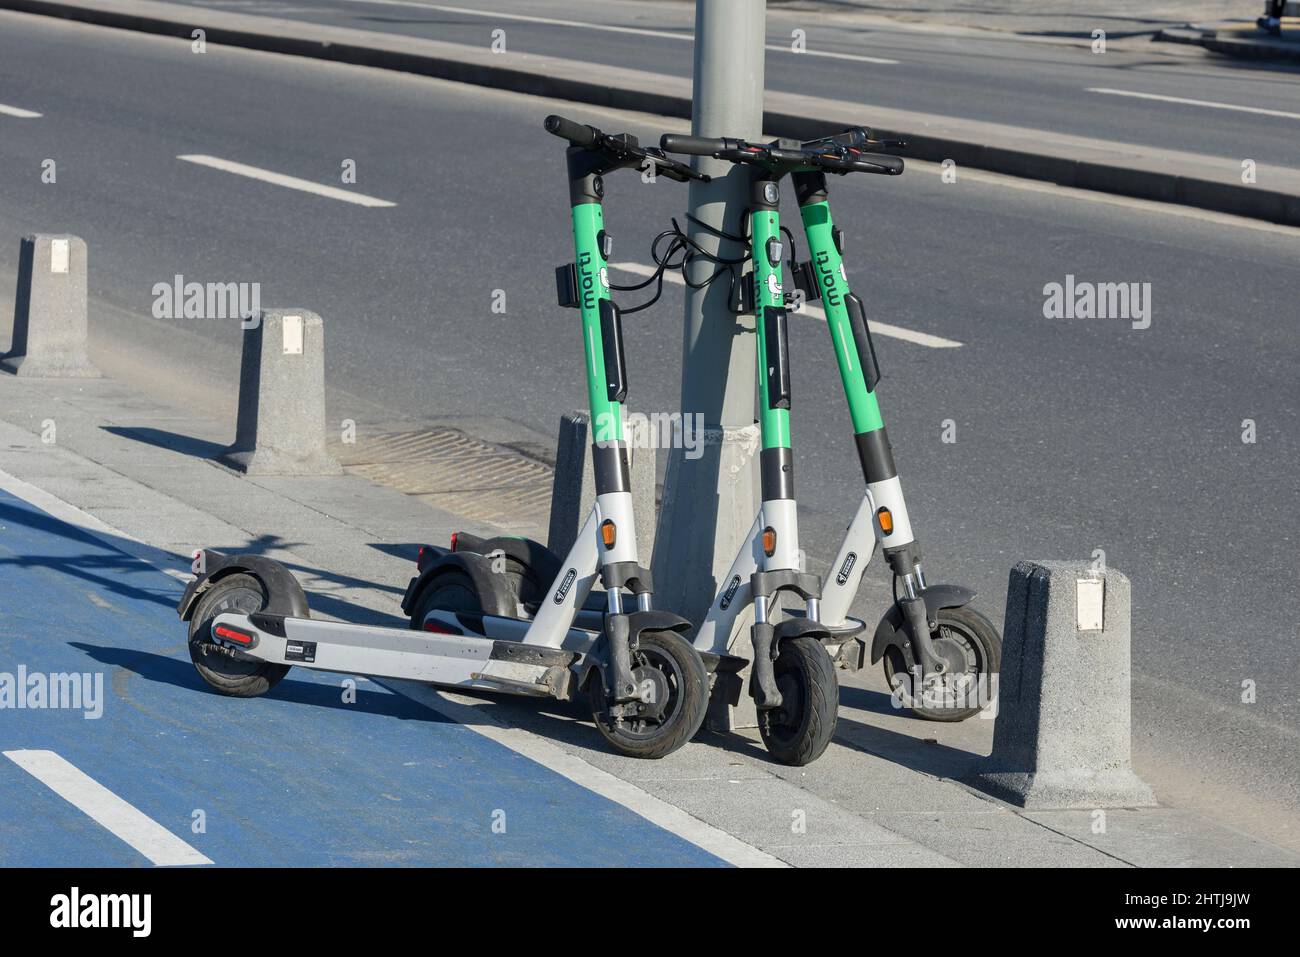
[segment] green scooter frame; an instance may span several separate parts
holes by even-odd
[[[833,223],[829,207],[826,170],[814,169],[792,173],[809,251],[809,260],[795,268],[795,283],[808,299],[821,299],[852,421],[855,442],[866,486],[864,496],[832,566],[823,594],[822,613],[825,624],[839,635],[858,633],[865,626],[847,615],[871,556],[879,545],[902,591],[876,628],[869,650],[861,639],[843,643],[838,661],[849,669],[863,666],[869,652],[871,664],[882,660],[886,678],[901,702],[920,718],[949,722],[963,720],[981,711],[996,698],[996,678],[1000,666],[1001,638],[991,621],[968,604],[976,593],[959,585],[926,583],[920,546],[915,537],[876,394],[880,371],[861,299],[851,292],[843,262],[843,234]],[[802,146],[849,158],[863,157],[862,147],[872,143],[868,130],[859,129]]]
[[[758,405],[762,447],[760,454],[761,507],[696,635],[696,650],[721,658],[714,693],[733,704],[739,698],[739,682],[726,685],[739,660],[732,640],[742,625],[742,613],[752,606],[751,645],[753,651],[749,692],[757,708],[760,733],[771,755],[785,764],[806,765],[821,755],[829,744],[837,722],[838,690],[834,668],[824,644],[835,636],[820,621],[821,577],[801,569],[790,420],[791,398],[787,311],[782,283],[783,246],[779,211],[780,181],[793,167],[789,158],[771,152],[737,158],[729,148],[730,141],[666,134],[660,140],[664,151],[713,156],[745,163],[750,171],[750,192],[747,216],[752,282],[743,296],[742,312],[752,312],[755,318]],[[803,601],[805,614],[784,617],[779,600],[787,593]]]
[[[821,591],[817,618],[831,636],[822,640],[841,666],[856,670],[867,661],[882,661],[887,680],[914,714],[928,720],[959,721],[981,711],[996,695],[996,676],[1000,665],[1001,639],[991,621],[968,605],[975,592],[957,585],[927,583],[875,392],[881,375],[861,300],[850,291],[842,259],[843,237],[831,220],[825,176],[859,172],[900,175],[905,167],[901,158],[868,151],[873,147],[904,145],[873,140],[866,128],[855,128],[838,135],[805,143],[783,140],[757,145],[739,140],[665,136],[661,142],[667,151],[711,156],[790,175],[799,202],[810,258],[803,264],[791,263],[795,284],[809,300],[821,298],[854,427],[856,444],[867,488]],[[869,648],[859,636],[867,626],[847,615],[867,564],[879,544],[903,590],[877,626]]]

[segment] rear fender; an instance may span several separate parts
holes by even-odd
[[[308,618],[310,614],[305,593],[293,574],[281,563],[263,556],[247,554],[228,556],[214,550],[204,549],[200,556],[200,566],[203,570],[196,579],[188,584],[176,610],[182,621],[189,621],[202,594],[219,581],[234,574],[247,573],[258,579],[267,594],[267,603],[260,613],[285,617]]]
[[[509,584],[508,576],[495,572],[491,558],[474,552],[459,551],[448,552],[435,560],[418,575],[411,579],[401,605],[403,611],[408,617],[412,615],[423,593],[438,576],[457,570],[467,575],[473,582],[485,614],[509,617],[516,617],[516,598]],[[412,627],[418,626],[412,621]]]

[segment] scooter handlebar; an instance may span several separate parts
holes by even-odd
[[[884,154],[860,153],[852,158],[852,168],[858,171],[886,175],[899,175],[904,171],[905,165],[904,160],[900,157]]]
[[[570,142],[573,146],[590,149],[597,145],[602,135],[596,128],[586,125],[577,123],[560,116],[552,114],[546,117],[543,125],[547,131]]]
[[[711,138],[669,133],[661,135],[660,146],[664,151],[688,155],[712,156],[716,153],[737,147],[741,141],[722,138]]]

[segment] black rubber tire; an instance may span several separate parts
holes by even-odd
[[[833,664],[827,652],[816,638],[805,635],[783,641],[774,665],[775,679],[784,700],[780,708],[759,710],[758,715],[759,731],[770,755],[780,763],[793,766],[804,766],[817,759],[827,748],[834,734],[838,715],[838,685]]]
[[[482,600],[471,577],[463,571],[451,568],[434,577],[422,591],[413,608],[410,621],[410,629],[422,630],[425,617],[432,610],[462,611],[475,614],[482,612]]]
[[[195,607],[189,623],[188,643],[192,661],[203,680],[220,694],[236,697],[257,697],[269,691],[288,673],[291,667],[246,658],[237,659],[222,653],[218,645],[211,640],[211,621],[219,614],[225,612],[253,613],[265,607],[267,598],[260,579],[248,574],[237,573],[221,579],[203,593]]]
[[[605,692],[599,672],[593,672],[588,682],[588,692],[594,723],[604,739],[617,751],[626,756],[649,759],[661,758],[677,750],[694,737],[703,722],[708,702],[708,676],[702,661],[692,645],[679,634],[669,631],[642,631],[632,661],[634,671],[639,667],[652,667],[664,674],[666,667],[672,670],[668,714],[658,723],[638,731],[614,721],[609,714]]]
[[[975,657],[974,668],[965,673],[972,674],[977,682],[987,680],[985,676],[999,674],[1002,640],[994,624],[974,607],[968,606],[941,609],[937,615],[938,628],[932,635],[932,640],[941,640],[946,629],[960,635]],[[936,706],[929,707],[916,703],[907,708],[915,716],[924,720],[948,723],[961,722],[981,712],[979,705],[965,708]],[[892,691],[896,674],[905,670],[905,663],[899,650],[891,647],[882,658],[882,665],[887,683]],[[990,692],[995,691],[990,685]]]

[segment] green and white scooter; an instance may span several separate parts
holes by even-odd
[[[762,447],[760,454],[761,503],[757,517],[733,561],[696,636],[696,649],[719,658],[714,693],[735,704],[740,692],[739,682],[725,683],[739,669],[733,641],[743,614],[752,604],[751,646],[753,651],[749,692],[756,705],[760,733],[769,752],[782,763],[804,766],[825,752],[837,722],[838,684],[826,646],[835,636],[821,621],[822,582],[818,576],[801,568],[790,422],[791,394],[787,310],[782,284],[783,245],[779,211],[781,178],[808,162],[801,152],[784,152],[772,147],[737,147],[735,141],[666,134],[660,140],[665,152],[713,156],[748,166],[750,193],[746,219],[752,282],[740,285],[738,312],[753,312],[757,343],[758,407]],[[780,600],[787,594],[802,600],[805,614],[786,616]]]
[[[608,238],[603,227],[604,174],[650,164],[668,178],[682,181],[702,175],[625,135],[616,136],[551,115],[545,129],[571,143],[566,153],[575,261],[560,270],[562,302],[579,310],[595,439],[593,450],[596,501],[573,547],[562,560],[527,540],[454,537],[452,550],[424,545],[401,606],[410,617],[410,630],[311,619],[303,589],[282,564],[257,555],[227,556],[211,550],[196,553],[196,580],[189,584],[177,610],[188,623],[191,658],[206,683],[224,694],[247,697],[266,693],[294,666],[323,671],[421,681],[446,686],[570,700],[585,694],[601,734],[620,754],[648,758],[664,757],[691,739],[703,721],[708,698],[708,671],[690,639],[691,624],[679,616],[651,609],[650,574],[638,561],[622,403],[627,391],[619,309],[610,298],[606,269]],[[604,615],[582,614],[597,578],[604,588]]]
[[[796,192],[809,250],[808,262],[790,264],[795,284],[807,299],[821,299],[849,407],[866,489],[821,591],[820,622],[833,636],[824,642],[841,665],[854,670],[881,660],[887,681],[913,713],[930,721],[961,721],[979,712],[996,694],[996,676],[1000,667],[1001,639],[993,624],[969,604],[975,593],[959,585],[927,583],[875,392],[881,375],[861,300],[851,292],[843,262],[843,237],[830,216],[826,176],[861,172],[900,175],[905,166],[899,157],[871,152],[871,148],[899,145],[873,140],[868,129],[856,128],[833,137],[802,143],[786,140],[756,145],[732,139],[683,144],[678,137],[664,137],[666,151],[700,153],[736,162],[785,163]],[[894,574],[895,600],[882,618],[868,646],[860,636],[866,625],[848,614],[866,567],[879,545]]]

